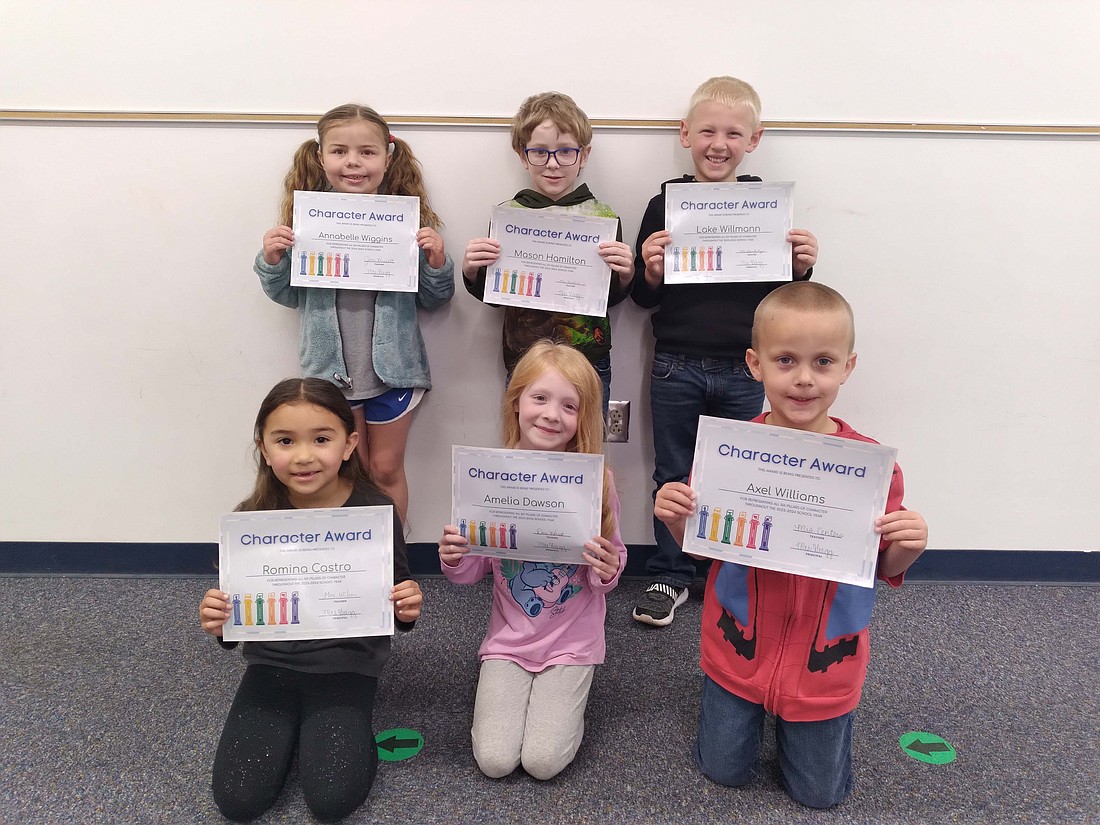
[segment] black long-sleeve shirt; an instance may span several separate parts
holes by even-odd
[[[665,228],[665,186],[669,183],[695,183],[694,176],[685,175],[662,183],[661,193],[651,199],[644,214],[637,238],[635,254],[635,273],[631,296],[635,303],[645,308],[659,307],[651,316],[656,352],[704,357],[742,359],[751,342],[751,332],[755,309],[767,294],[780,286],[783,282],[751,282],[692,284],[661,284],[655,288],[648,284],[645,277],[645,264],[641,254],[643,245],[650,235]],[[750,175],[739,175],[737,182],[760,182],[761,178]]]
[[[329,673],[352,672],[378,678],[389,657],[391,639],[387,636],[270,642],[243,642],[243,655],[248,664],[262,664],[311,673]],[[393,540],[394,584],[411,579],[402,524],[394,507]],[[382,493],[358,489],[353,491],[343,507],[392,505],[392,501]],[[395,626],[400,630],[409,630],[415,625],[395,619]],[[237,642],[226,642],[219,638],[221,645],[226,648],[236,648]]]

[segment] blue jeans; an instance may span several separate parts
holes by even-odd
[[[763,386],[754,380],[743,360],[705,358],[657,352],[654,356],[651,372],[651,418],[655,459],[653,478],[656,490],[669,481],[687,481],[692,466],[699,415],[706,415],[747,421],[761,413],[764,397]],[[694,560],[684,554],[663,523],[654,517],[654,535],[658,551],[647,561],[646,570],[652,580],[680,588],[688,587],[696,575]]]
[[[603,419],[606,424],[609,408],[611,379],[612,373],[611,356],[610,353],[599,360],[592,362],[595,370],[602,384],[602,405]]]
[[[851,763],[854,711],[837,718],[814,722],[789,722],[776,716],[777,751],[784,787],[793,800],[809,807],[826,808],[836,806],[847,797],[853,786]],[[759,773],[761,744],[765,717],[764,707],[728,692],[708,677],[704,677],[698,733],[693,755],[698,766],[707,777],[720,784],[734,787],[747,784]]]

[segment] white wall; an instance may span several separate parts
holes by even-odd
[[[353,98],[390,113],[508,115],[526,94],[554,87],[572,93],[592,117],[676,118],[693,86],[710,74],[733,72],[756,83],[768,119],[1097,124],[1100,75],[1084,64],[1086,33],[1100,30],[1098,4],[954,3],[941,19],[927,4],[727,4],[676,47],[687,54],[661,56],[665,33],[690,27],[663,3],[555,4],[574,23],[535,27],[525,20],[546,10],[530,4],[479,2],[471,19],[456,4],[326,2],[158,3],[156,21],[144,3],[0,2],[0,108],[318,112]],[[293,149],[311,130],[289,127],[46,125],[0,122],[0,248],[4,253],[0,331],[0,540],[214,541],[217,521],[250,487],[249,434],[257,404],[275,380],[297,373],[297,316],[265,299],[250,268],[262,234],[274,221],[280,186]],[[835,412],[900,451],[909,505],[926,513],[933,548],[1095,549],[1088,518],[1100,493],[1100,442],[1093,415],[1100,392],[1100,287],[1093,248],[1100,211],[1100,142],[1093,138],[884,135],[772,130],[742,171],[796,181],[796,223],[818,233],[822,251],[816,277],[847,294],[856,311],[860,363]],[[449,509],[449,445],[498,443],[499,314],[459,289],[448,308],[422,318],[437,386],[417,412],[409,453],[412,541],[433,541]],[[490,205],[510,196],[526,180],[501,128],[398,128],[422,158],[451,255],[484,230]],[[614,397],[634,402],[632,442],[608,447],[624,503],[626,541],[649,544],[648,360],[652,347],[647,314],[628,302],[614,309]],[[688,170],[690,161],[669,130],[598,130],[585,181],[622,214],[629,243],[659,181]],[[298,67],[280,57],[297,37],[316,48]],[[531,45],[521,60],[505,47],[516,40]]]
[[[381,112],[397,114],[512,115],[521,96],[553,86],[570,92],[596,117],[677,118],[691,88],[709,75],[733,73],[751,80],[763,97],[767,118],[774,120],[945,121],[1095,124],[1100,81],[1093,56],[1100,12],[1096,0],[929,0],[734,1],[712,6],[657,0],[556,0],[550,6],[512,0],[233,0],[191,0],[153,3],[137,0],[0,0],[0,78],[8,84],[2,104],[7,108],[114,109],[205,111],[322,112],[341,101],[365,99]]]

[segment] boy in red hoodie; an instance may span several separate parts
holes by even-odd
[[[876,590],[725,562],[712,564],[706,585],[701,630],[701,666],[705,673],[698,736],[692,753],[704,774],[721,785],[738,786],[750,782],[759,769],[760,744],[766,712],[775,714],[778,755],[784,786],[795,801],[819,809],[839,804],[852,789],[851,750],[853,716],[866,675],[868,659],[868,627]],[[872,442],[827,413],[855,364],[853,310],[837,291],[818,283],[804,281],[785,285],[770,293],[756,309],[746,362],[754,378],[763,383],[770,410],[752,420],[766,424]],[[902,508],[903,482],[901,470],[895,465],[885,514],[875,522],[881,538],[877,575],[895,587],[901,585],[905,571],[927,547],[927,524],[919,514]],[[671,481],[658,491],[653,512],[682,546],[686,520],[695,512],[695,495],[687,484]]]

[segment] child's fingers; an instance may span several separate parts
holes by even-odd
[[[603,581],[609,581],[614,575],[618,568],[619,559],[617,551],[602,536],[600,541],[588,542],[584,545],[585,549],[582,555]]]
[[[605,243],[600,246],[598,253],[603,260],[610,266],[618,271],[622,271],[628,269],[633,269],[633,258],[628,249],[622,249],[620,244],[615,244]]]
[[[394,601],[395,614],[404,621],[412,621],[419,617],[421,612],[423,601],[423,595],[418,587],[415,591]]]
[[[655,500],[655,510],[659,508],[666,509],[679,514],[689,514],[693,512],[695,507],[694,493],[689,495],[675,490],[664,490],[659,492]]]
[[[917,525],[926,525],[923,517],[918,513],[908,510],[898,510],[878,517],[875,522],[876,527],[888,528],[892,525],[904,524]]]
[[[487,238],[473,239],[468,243],[466,249],[468,254],[476,252],[499,252],[500,248],[499,242]]]

